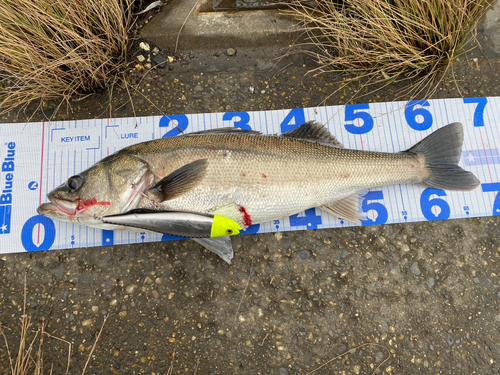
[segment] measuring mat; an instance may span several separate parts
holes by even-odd
[[[5,253],[86,247],[170,240],[176,237],[148,232],[106,231],[54,220],[37,214],[36,209],[42,203],[47,202],[46,194],[67,180],[107,156],[129,145],[163,137],[174,137],[180,134],[217,128],[234,126],[249,130],[258,130],[265,134],[281,134],[307,121],[313,120],[326,125],[331,133],[347,148],[395,153],[409,148],[439,128],[453,122],[461,122],[464,127],[464,142],[460,166],[475,174],[481,182],[481,186],[470,192],[453,192],[416,185],[397,185],[372,189],[366,194],[362,203],[362,210],[367,213],[366,225],[500,215],[500,201],[497,194],[500,189],[500,126],[495,123],[500,112],[500,97],[426,100],[405,102],[377,103],[285,110],[140,117],[136,118],[103,119],[0,125],[0,253]],[[313,208],[302,213],[268,223],[253,225],[240,233],[257,233],[352,226],[350,224]]]

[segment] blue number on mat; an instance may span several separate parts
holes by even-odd
[[[24,225],[21,232],[21,238],[22,244],[26,251],[36,251],[49,250],[53,244],[55,239],[56,232],[54,223],[50,218],[40,215],[36,215],[27,220]],[[40,246],[36,246],[33,242],[33,231],[34,227],[39,224],[44,227],[44,236],[43,241]]]
[[[364,122],[362,126],[357,126],[353,124],[346,124],[344,125],[346,129],[349,133],[356,134],[363,134],[367,133],[372,130],[374,123],[372,116],[367,112],[359,110],[365,109],[369,109],[369,104],[355,104],[351,105],[345,105],[345,121],[348,122],[352,121],[353,122],[358,119],[360,119]]]
[[[322,224],[322,220],[320,215],[316,215],[316,211],[314,207],[305,211],[303,216],[298,216],[302,214],[291,215],[289,218],[290,223],[290,227],[305,226],[309,229],[317,229],[317,226]]]
[[[284,133],[288,131],[291,131],[297,127],[305,123],[305,114],[303,109],[302,108],[298,108],[296,109],[292,109],[281,123],[280,126],[281,133]],[[294,123],[290,124],[291,120],[294,119]]]
[[[484,192],[497,192],[493,205],[493,216],[499,216],[500,214],[500,194],[497,193],[500,191],[500,183],[496,182],[498,183],[487,183],[481,184],[482,190]]]
[[[419,131],[423,131],[428,129],[432,126],[433,122],[433,118],[431,113],[427,109],[423,108],[415,108],[415,106],[429,107],[430,105],[427,100],[414,100],[407,103],[405,110],[405,118],[409,126],[413,129]],[[417,122],[417,116],[419,115],[423,117],[423,122]]]
[[[183,133],[188,127],[189,123],[188,117],[185,115],[170,115],[168,116],[164,116],[160,119],[159,126],[169,128],[171,121],[174,121],[178,124],[174,128],[170,130],[164,135],[161,137],[164,138],[173,137]]]
[[[474,116],[474,127],[479,127],[484,126],[484,110],[487,103],[488,102],[486,97],[479,97],[477,98],[465,98],[463,99],[464,103],[468,104],[471,103],[477,103],[477,106],[475,107]]]
[[[234,119],[235,117],[240,119],[238,120],[240,121],[234,121],[234,127],[236,127],[240,128],[244,130],[252,130],[252,129],[249,124],[250,118],[249,114],[246,112],[228,112],[223,114],[223,121],[230,121]]]
[[[110,230],[102,230],[102,246],[110,246],[114,244],[114,232]]]
[[[361,220],[362,225],[368,225],[383,224],[387,222],[388,218],[388,212],[386,208],[383,204],[376,202],[368,203],[368,201],[381,200],[383,199],[383,191],[371,191],[366,194],[362,203],[362,210],[367,213],[372,210],[373,210],[377,213],[377,217],[375,219],[367,218],[367,220]]]
[[[258,232],[260,228],[260,224],[255,224],[247,227],[246,230],[242,231],[240,231],[240,234],[254,234]]]
[[[162,235],[161,241],[178,240],[189,239],[186,237],[182,237],[170,235],[163,234],[165,235]]]
[[[439,197],[445,197],[446,195],[445,190],[430,188],[428,188],[423,191],[421,196],[420,201],[421,210],[425,218],[430,221],[437,220],[444,220],[450,218],[450,208],[447,202],[440,198],[436,198],[432,199],[432,195],[435,195]],[[440,213],[433,212],[433,207],[440,207]]]

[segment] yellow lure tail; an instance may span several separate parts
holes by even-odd
[[[217,237],[237,235],[242,228],[238,223],[233,220],[221,216],[215,215],[212,222],[211,231],[210,238]]]

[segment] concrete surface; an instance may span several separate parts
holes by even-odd
[[[175,50],[177,44],[179,50],[194,50],[219,48],[223,49],[232,48],[260,47],[272,45],[286,46],[291,44],[300,34],[298,27],[291,17],[283,15],[282,11],[273,9],[269,10],[256,10],[240,12],[236,11],[214,12],[203,12],[203,0],[173,0],[141,30],[140,37],[145,38],[161,48]]]
[[[0,257],[0,322],[11,330],[3,329],[13,351],[23,305],[23,279],[27,278],[27,312],[35,325],[44,319],[49,333],[74,343],[69,374],[81,374],[105,315],[110,316],[91,358],[86,374],[305,374],[318,369],[314,374],[491,374],[500,372],[500,218],[487,218],[243,236],[233,239],[236,253],[231,266],[191,241],[185,241],[8,255]],[[317,105],[336,88],[339,77],[325,76],[316,78],[305,74],[313,65],[292,63],[287,69],[217,72],[194,72],[181,64],[132,77],[136,87],[130,89],[137,115],[259,110]],[[433,97],[487,96],[500,95],[500,58],[477,55],[478,60],[461,60],[442,82]],[[73,104],[73,112],[60,111],[56,119],[134,116],[126,90],[114,91],[111,109],[107,92]],[[44,355],[47,366],[54,363],[54,374],[63,374],[66,367],[67,345],[46,337]],[[399,87],[391,86],[379,93],[356,97],[355,102],[394,101]],[[343,103],[356,92],[347,86],[325,104]],[[25,121],[29,111],[1,117],[1,122]],[[5,347],[0,346],[0,372],[6,372],[7,363]],[[53,113],[51,103],[31,120],[35,121]],[[347,355],[318,368],[348,350]]]

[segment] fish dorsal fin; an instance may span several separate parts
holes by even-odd
[[[230,238],[229,236],[222,236],[224,237],[206,238],[193,238],[193,240],[197,242],[204,247],[214,253],[218,255],[226,262],[230,264],[233,257],[233,250]]]
[[[153,187],[148,191],[154,195],[158,195],[161,201],[171,200],[187,193],[199,184],[205,176],[208,163],[207,159],[200,159],[185,165],[166,176],[153,186]]]
[[[218,134],[240,134],[249,135],[247,134],[259,135],[262,133],[261,132],[253,130],[245,130],[240,128],[234,127],[225,127],[223,128],[219,128],[206,130],[195,132],[184,134],[182,135],[184,136],[197,135]]]
[[[361,212],[361,204],[363,197],[363,193],[359,193],[347,197],[330,203],[322,206],[320,208],[335,216],[346,220],[354,223],[361,224],[361,220],[365,220],[366,216]]]
[[[330,133],[326,127],[321,124],[314,121],[309,121],[299,126],[293,130],[284,133],[280,136],[291,138],[303,139],[317,142],[331,146],[339,148],[343,148],[343,145],[332,135]]]

